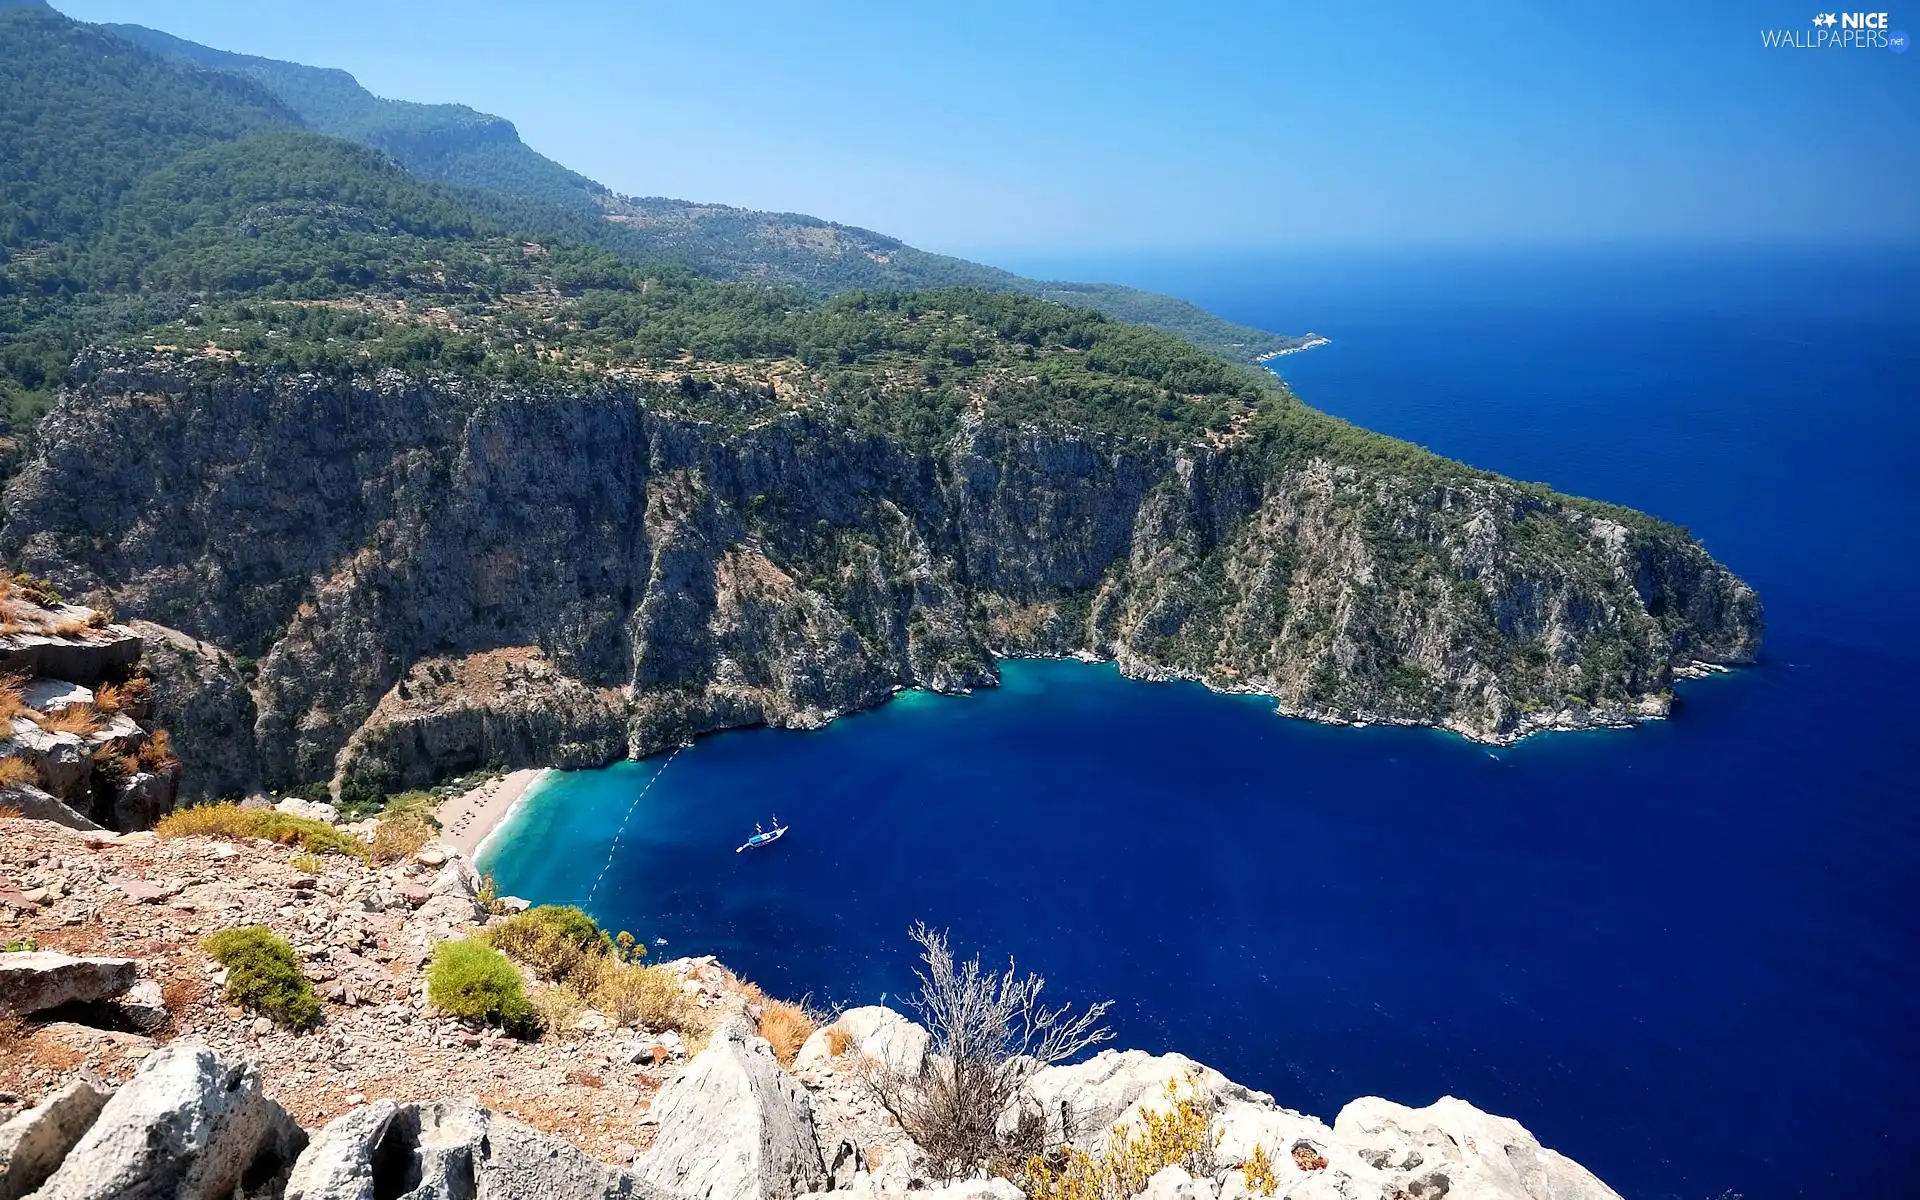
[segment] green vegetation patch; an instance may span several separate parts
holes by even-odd
[[[204,949],[228,971],[225,998],[248,1010],[265,1015],[285,1028],[300,1029],[311,1025],[320,1017],[320,1004],[291,944],[262,925],[221,930],[204,940]]]
[[[435,948],[428,969],[428,998],[435,1007],[464,1020],[497,1025],[513,1033],[522,1035],[538,1033],[538,1015],[526,996],[519,972],[505,955],[481,941],[462,939],[439,943]]]

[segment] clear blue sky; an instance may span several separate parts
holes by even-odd
[[[55,0],[77,19],[138,22],[221,48],[347,69],[379,95],[463,103],[511,118],[532,147],[623,192],[807,212],[957,252],[1674,239],[1920,239],[1920,52],[1763,50],[1762,27],[1812,30],[1813,0],[1719,3],[1367,4],[1086,3],[566,0],[533,5],[467,0]],[[1920,8],[1890,21],[1920,33]]]

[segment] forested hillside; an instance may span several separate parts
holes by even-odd
[[[345,72],[220,51],[136,25],[105,27],[175,61],[239,75],[267,88],[313,129],[388,152],[418,177],[488,193],[470,198],[479,207],[498,208],[505,197],[527,202],[508,206],[516,223],[588,242],[637,261],[670,262],[718,279],[785,285],[819,297],[856,289],[967,287],[1024,293],[1096,309],[1116,319],[1156,326],[1236,361],[1249,362],[1301,340],[1227,322],[1186,301],[1118,285],[1044,282],[953,257],[926,252],[881,234],[795,213],[775,213],[662,198],[626,198],[524,146],[511,122],[456,104],[422,104],[376,98]]]

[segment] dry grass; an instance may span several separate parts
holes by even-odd
[[[25,1041],[32,1033],[31,1029],[17,1017],[11,1014],[0,1014],[0,1045],[10,1045]]]
[[[25,705],[22,693],[22,689],[26,681],[23,677],[15,675],[0,678],[0,722],[7,722],[18,716],[37,717],[37,713]]]
[[[286,845],[295,845],[314,853],[329,852],[362,859],[369,857],[366,846],[327,823],[263,808],[244,808],[237,804],[224,803],[179,809],[161,818],[153,830],[162,838],[200,836],[233,839],[263,839]]]
[[[118,684],[106,684],[97,689],[94,707],[101,712],[111,714],[120,713],[144,704],[148,699],[151,688],[150,680],[140,677],[135,677]]]
[[[56,623],[52,628],[53,634],[60,637],[69,638],[86,638],[94,629],[90,619],[80,618],[67,618]]]
[[[58,712],[39,718],[37,722],[44,731],[51,733],[68,733],[84,736],[101,731],[106,726],[106,719],[90,704],[74,704]]]
[[[759,1022],[759,1032],[770,1044],[777,1060],[785,1067],[791,1067],[801,1047],[815,1029],[815,1022],[800,1005],[784,1001],[768,1001],[763,1004]]]
[[[104,607],[94,609],[83,621],[89,629],[101,629],[111,624],[113,620],[112,608]]]
[[[829,1057],[836,1058],[843,1056],[852,1045],[852,1036],[844,1029],[836,1025],[828,1028],[827,1033],[827,1049]]]
[[[21,755],[11,755],[0,760],[0,787],[38,786],[39,772],[35,766]]]
[[[24,818],[24,813],[20,810],[11,806],[5,805],[0,805],[0,820],[13,819],[20,819]]]
[[[170,740],[170,736],[166,730],[155,730],[139,746],[137,752],[137,760],[141,768],[148,771],[158,771],[170,764],[173,760]]]
[[[437,831],[435,826],[422,814],[416,811],[403,811],[382,815],[376,827],[371,852],[374,862],[388,863],[406,860],[414,855],[432,839]]]

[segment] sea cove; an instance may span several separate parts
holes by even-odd
[[[584,902],[633,808],[591,911],[677,954],[713,953],[772,992],[852,1004],[898,995],[910,983],[905,927],[916,918],[950,926],[963,945],[1016,954],[1065,996],[1116,998],[1120,1044],[1185,1052],[1324,1117],[1361,1093],[1422,1103],[1449,1092],[1524,1123],[1631,1197],[1873,1195],[1897,1189],[1910,1143],[1896,1114],[1920,1110],[1911,1062],[1920,1007],[1912,857],[1919,846],[1902,714],[1914,667],[1915,566],[1880,553],[1920,516],[1901,458],[1915,442],[1906,393],[1916,345],[1912,323],[1885,319],[1911,291],[1911,264],[1793,262],[1775,271],[1650,256],[1513,272],[1485,261],[1228,270],[1139,263],[1134,281],[1180,291],[1240,319],[1325,333],[1334,343],[1282,360],[1285,374],[1311,403],[1476,463],[1682,520],[1755,586],[1768,606],[1768,639],[1757,667],[1680,685],[1677,716],[1631,730],[1537,737],[1496,752],[1432,730],[1330,728],[1274,717],[1266,700],[1122,680],[1112,667],[1048,661],[1002,663],[1003,687],[956,699],[913,693],[814,733],[756,730],[700,740],[633,806],[665,758],[549,778],[495,845],[501,889],[545,902]],[[732,849],[775,813],[794,831],[762,855]],[[1825,349],[1864,328],[1867,347],[1841,357]]]

